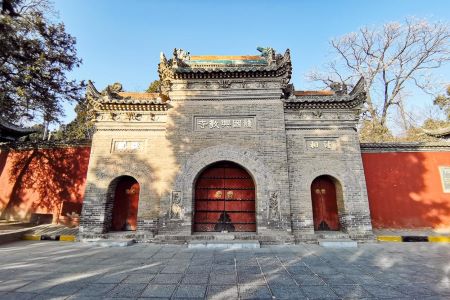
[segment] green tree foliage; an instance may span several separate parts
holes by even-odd
[[[406,141],[410,141],[429,142],[438,141],[439,139],[426,133],[424,130],[435,131],[444,128],[448,128],[450,125],[450,84],[446,90],[446,94],[439,95],[433,100],[434,105],[438,106],[441,111],[445,114],[445,120],[437,118],[429,118],[419,127],[412,127],[408,129],[403,140]]]
[[[434,104],[438,106],[446,115],[447,119],[447,121],[450,121],[450,85],[448,85],[446,90],[446,94],[437,96],[434,100]]]
[[[76,41],[74,37],[67,33],[63,23],[51,23],[45,15],[51,8],[47,0],[5,0],[0,15],[0,115],[10,121],[20,124],[26,121],[35,121],[44,122],[47,127],[49,123],[59,121],[64,114],[62,105],[63,101],[78,101],[82,99],[81,93],[85,83],[67,79],[67,73],[80,65],[82,60],[77,57],[75,45]]]
[[[161,84],[159,80],[154,80],[153,83],[152,81],[146,91],[148,93],[155,93],[160,92],[160,84]]]
[[[391,142],[395,140],[395,138],[387,127],[380,124],[376,122],[369,120],[363,120],[362,125],[359,131],[360,138],[361,142]]]
[[[35,130],[35,132],[21,139],[31,141],[41,141],[43,138],[45,129],[43,124],[36,124],[31,127],[31,128]]]
[[[75,108],[75,112],[77,113],[76,118],[71,122],[66,125],[61,125],[59,129],[51,135],[53,135],[52,138],[56,140],[69,140],[91,139],[92,137],[94,126],[91,118],[90,113],[89,105],[84,102],[78,104]]]

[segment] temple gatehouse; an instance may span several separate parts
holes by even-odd
[[[197,56],[176,48],[171,59],[162,54],[158,68],[161,84],[159,93],[140,93],[123,91],[120,83],[113,84],[100,91],[89,81],[86,95],[93,109],[95,125],[87,177],[87,183],[80,224],[80,238],[107,237],[124,234],[143,241],[160,237],[185,240],[212,235],[234,235],[244,239],[254,239],[269,242],[313,241],[328,234],[359,240],[371,239],[372,228],[358,135],[356,128],[361,109],[366,97],[363,79],[349,92],[342,85],[326,91],[297,91],[290,82],[292,70],[290,51],[278,55],[272,48],[258,48],[260,55],[228,56]]]

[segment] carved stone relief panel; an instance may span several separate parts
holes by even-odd
[[[269,203],[268,208],[269,206],[268,213],[268,219],[271,220],[279,220],[280,218],[280,213],[279,195],[279,191],[269,191]]]
[[[94,119],[98,122],[165,122],[168,116],[157,114],[152,113],[130,112],[109,112],[107,113],[97,113]]]
[[[181,219],[182,215],[182,195],[181,191],[172,191],[171,198],[171,202],[169,214],[171,219]]]
[[[213,90],[222,89],[256,89],[277,88],[281,88],[281,84],[277,81],[243,80],[220,79],[218,80],[210,80],[185,82],[175,83],[172,87],[172,91],[196,90],[200,90],[209,89]]]
[[[358,114],[357,114],[354,112],[343,112],[338,114],[338,119],[341,120],[347,120],[354,121],[358,118]]]

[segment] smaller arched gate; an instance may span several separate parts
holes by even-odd
[[[137,219],[139,196],[140,188],[139,184],[133,177],[129,176],[124,176],[119,178],[115,190],[114,197],[114,201],[112,213],[111,231],[119,231],[136,230],[137,226]]]
[[[330,176],[323,175],[315,178],[311,185],[311,194],[313,210],[314,229],[319,231],[326,230],[336,231],[340,230],[340,226],[338,213],[337,196],[335,182]]]

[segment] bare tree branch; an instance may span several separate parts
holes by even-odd
[[[325,71],[310,73],[307,77],[313,81],[320,82],[328,86],[335,82],[341,82],[350,85],[359,77],[364,77],[369,96],[367,102],[367,110],[371,119],[384,127],[392,107],[402,110],[401,114],[405,116],[409,114],[406,109],[407,98],[401,99],[401,93],[413,84],[425,92],[430,93],[433,81],[432,71],[439,68],[450,60],[450,33],[449,24],[440,22],[431,23],[424,19],[408,18],[403,23],[395,22],[385,24],[380,28],[374,28],[364,27],[355,32],[331,40],[330,45],[337,56],[334,60],[325,67]]]

